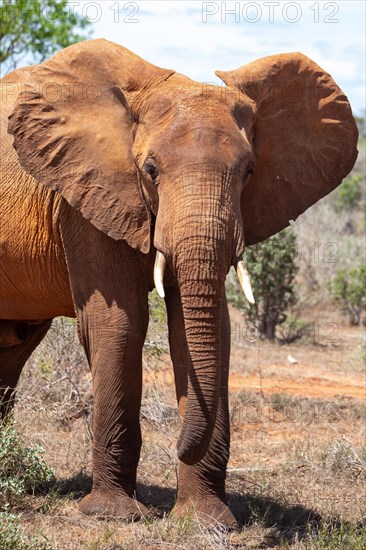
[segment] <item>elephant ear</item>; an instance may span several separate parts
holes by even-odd
[[[150,213],[142,197],[137,171],[132,154],[133,132],[133,116],[130,106],[135,97],[169,77],[174,71],[161,69],[146,62],[123,47],[102,39],[87,41],[68,47],[33,70],[9,118],[9,131],[14,137],[14,146],[24,169],[40,182],[58,192],[87,219],[96,227],[114,239],[124,239],[132,247],[147,253],[150,246]]]
[[[254,171],[242,194],[241,203],[245,240],[247,245],[262,241],[286,227],[311,205],[334,189],[351,170],[357,157],[357,142],[358,132],[347,98],[330,76],[314,62],[299,52],[265,57],[231,72],[215,72],[228,86],[235,86],[255,102],[257,111],[254,119],[253,142],[255,157]]]

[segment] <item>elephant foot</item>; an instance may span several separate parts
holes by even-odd
[[[81,512],[87,515],[93,515],[105,519],[109,518],[120,519],[127,522],[132,522],[152,517],[152,514],[145,506],[135,499],[123,494],[116,495],[112,493],[103,492],[99,490],[94,490],[82,499],[79,504],[79,508]]]
[[[185,517],[190,517],[196,520],[207,528],[212,529],[221,529],[227,531],[239,530],[239,525],[237,521],[228,506],[220,499],[218,497],[212,496],[205,499],[178,499],[172,511],[172,516],[176,518],[182,519]]]

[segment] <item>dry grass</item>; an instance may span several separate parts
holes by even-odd
[[[288,347],[259,342],[253,344],[233,343],[233,365],[231,403],[232,446],[228,474],[228,492],[232,508],[243,527],[239,532],[229,533],[206,529],[192,518],[177,522],[168,515],[174,504],[176,481],[176,442],[180,426],[175,404],[173,380],[168,355],[152,356],[148,349],[144,361],[145,386],[141,417],[144,441],[139,469],[138,497],[153,508],[157,518],[148,522],[126,525],[116,521],[99,521],[81,515],[76,504],[91,483],[91,425],[92,403],[90,376],[71,321],[63,320],[58,322],[33,357],[22,376],[16,413],[17,427],[29,444],[39,444],[46,448],[46,462],[54,469],[57,480],[46,485],[34,496],[26,496],[12,510],[19,518],[23,530],[55,550],[182,549],[274,548],[311,549],[323,548],[361,550],[365,548],[366,532],[363,520],[366,514],[365,495],[366,469],[364,406],[362,399],[352,396],[363,385],[362,357],[353,358],[354,369],[349,368],[348,359],[362,342],[363,330],[343,328],[341,346],[321,346],[305,340]],[[286,358],[290,351],[299,363],[290,365]],[[241,321],[238,312],[231,310],[232,322]],[[298,385],[295,392],[291,383]]]

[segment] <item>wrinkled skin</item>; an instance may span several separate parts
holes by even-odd
[[[175,374],[177,400],[183,423],[177,451],[180,461],[177,500],[173,513],[180,518],[193,510],[203,521],[231,527],[237,525],[226,500],[225,481],[230,439],[228,411],[229,323],[224,288],[226,273],[240,258],[246,245],[258,242],[279,231],[322,196],[339,184],[356,160],[357,131],[347,99],[328,74],[300,53],[272,56],[227,73],[217,73],[228,87],[204,86],[170,70],[156,68],[120,46],[100,39],[69,47],[37,67],[18,70],[2,80],[2,177],[0,189],[1,221],[0,382],[3,414],[11,407],[13,392],[25,361],[45,335],[54,316],[77,316],[78,329],[93,375],[94,401],[93,489],[79,504],[83,513],[134,519],[145,517],[149,511],[135,498],[136,475],[141,443],[139,420],[142,373],[142,350],[148,322],[148,293],[153,287],[153,268],[156,250],[164,254],[167,265],[164,283],[169,327],[170,350]]]

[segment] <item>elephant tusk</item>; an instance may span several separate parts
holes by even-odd
[[[236,269],[238,278],[241,286],[243,290],[244,294],[249,302],[249,303],[254,304],[255,302],[250,281],[249,275],[243,260],[238,262]]]
[[[165,295],[163,283],[166,260],[164,256],[161,252],[157,251],[154,268],[154,280],[155,286],[159,296],[164,299]]]

